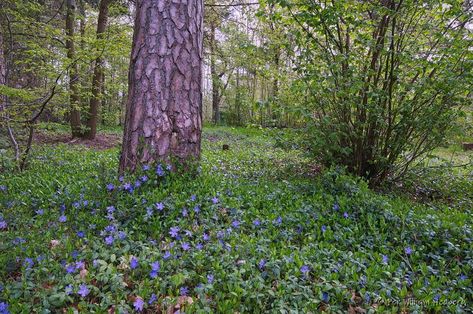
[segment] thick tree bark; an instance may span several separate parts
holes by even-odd
[[[139,164],[147,164],[160,161],[170,161],[174,158],[183,161],[200,157],[202,114],[202,46],[203,0],[176,1],[160,0],[137,0],[133,43],[129,76],[129,87],[122,152],[120,162],[120,171],[134,171]]]
[[[81,126],[79,106],[80,102],[79,92],[78,71],[78,66],[76,60],[74,38],[75,16],[75,0],[66,0],[66,34],[67,38],[66,40],[67,58],[73,63],[69,70],[69,78],[70,100],[71,109],[70,114],[70,120],[72,135],[74,137],[81,137]]]
[[[92,95],[90,101],[90,105],[88,114],[87,127],[86,137],[90,139],[94,139],[96,135],[98,115],[98,108],[100,103],[100,99],[102,94],[102,88],[104,83],[103,59],[100,54],[95,60],[95,64],[94,73],[92,81]],[[96,35],[98,40],[102,40],[107,26],[109,5],[109,0],[101,0],[100,3],[99,12]]]

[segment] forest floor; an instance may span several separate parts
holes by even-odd
[[[323,169],[308,159],[302,151],[288,141],[281,141],[283,131],[243,128],[209,127],[204,130],[201,163],[196,172],[168,171],[166,165],[144,167],[137,175],[116,178],[121,130],[104,130],[97,144],[70,141],[64,126],[42,126],[34,148],[29,168],[21,173],[0,173],[0,306],[8,306],[12,313],[52,312],[71,313],[119,313],[134,312],[157,313],[195,313],[320,312],[363,313],[367,311],[386,313],[435,311],[458,312],[473,310],[473,214],[473,168],[445,168],[451,149],[441,150],[424,162],[436,167],[426,168],[420,164],[399,188],[383,193],[372,192],[363,181],[344,174],[340,169]],[[467,153],[460,158],[471,158]]]

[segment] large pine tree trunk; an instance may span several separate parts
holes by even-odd
[[[202,114],[202,92],[201,88],[202,74],[202,42],[203,0],[172,1],[164,0],[137,0],[133,44],[129,76],[129,87],[122,152],[120,163],[120,171],[134,171],[139,164],[146,164],[161,160],[168,161],[172,156],[181,161],[200,157]]]
[[[103,59],[100,54],[95,60],[95,64],[94,73],[92,81],[92,96],[90,100],[90,104],[88,116],[87,125],[88,129],[86,133],[86,137],[90,139],[94,139],[96,135],[98,115],[98,109],[101,99],[104,82]],[[96,35],[98,40],[102,40],[106,29],[108,17],[109,0],[101,0],[100,3],[99,12]]]
[[[71,109],[70,114],[70,121],[73,138],[81,136],[81,126],[79,106],[80,100],[79,93],[78,70],[78,66],[76,61],[74,39],[75,15],[75,0],[66,0],[66,32],[67,38],[66,40],[67,56],[72,63],[69,69],[69,78],[70,100]]]

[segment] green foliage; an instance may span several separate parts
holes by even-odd
[[[275,17],[289,28],[293,29],[298,51],[296,64],[300,79],[295,90],[306,101],[305,108],[309,123],[305,131],[308,147],[322,163],[345,165],[350,172],[368,179],[373,186],[389,177],[397,178],[403,175],[415,160],[441,144],[456,121],[459,110],[471,104],[470,92],[472,88],[472,34],[466,27],[471,19],[471,7],[463,1],[451,1],[447,4],[443,1],[398,1],[364,2],[347,0],[323,4],[318,2],[294,1],[267,1],[271,4],[279,4],[285,11]]]
[[[402,199],[376,195],[368,189],[367,184],[336,169],[326,171],[316,179],[306,179],[307,161],[299,150],[277,148],[273,139],[279,131],[247,128],[211,128],[205,131],[200,175],[194,177],[168,172],[163,165],[163,176],[158,175],[153,167],[119,181],[116,177],[118,155],[116,150],[98,152],[65,146],[35,147],[31,168],[21,174],[1,173],[0,221],[7,224],[1,229],[0,254],[0,302],[8,302],[11,312],[106,312],[113,308],[119,313],[131,312],[137,296],[145,301],[144,307],[152,313],[179,303],[186,313],[232,312],[251,313],[274,312],[344,312],[356,307],[378,313],[419,312],[459,312],[472,310],[472,208],[460,210],[419,205]],[[192,305],[177,300],[187,287]],[[77,292],[84,283],[90,292],[82,298]],[[160,263],[156,279],[151,276],[155,261]],[[140,184],[131,193],[126,183],[134,185],[138,179]],[[131,269],[131,257],[138,258],[138,267]],[[173,227],[180,227],[177,239],[170,232]],[[114,235],[113,244],[107,244],[105,238]],[[106,190],[109,183],[114,184],[114,191]],[[231,149],[222,151],[222,144],[228,144]],[[148,305],[153,293],[157,301]]]

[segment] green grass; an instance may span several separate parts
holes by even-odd
[[[188,313],[236,313],[289,312],[314,313],[322,311],[346,313],[350,308],[359,307],[373,312],[386,313],[434,311],[449,313],[472,310],[473,237],[471,208],[451,206],[445,202],[423,205],[405,197],[383,196],[370,191],[365,183],[336,169],[329,169],[315,177],[309,175],[311,163],[300,150],[282,148],[277,143],[278,131],[243,128],[210,127],[204,131],[203,152],[198,175],[164,170],[165,176],[158,176],[153,167],[121,182],[116,178],[118,151],[114,149],[99,152],[71,146],[35,147],[29,169],[22,173],[3,173],[0,180],[6,191],[0,192],[1,220],[8,226],[0,231],[0,302],[7,302],[12,313],[38,313],[59,312],[104,313],[113,308],[118,313],[133,312],[135,302],[141,298],[145,301],[144,310],[153,313],[181,304],[181,311]],[[144,176],[148,179],[132,192],[124,191],[122,186]],[[193,304],[186,304],[181,296],[186,291]],[[151,274],[156,261],[160,266],[155,279]],[[132,256],[140,264],[132,270],[130,266]],[[83,298],[78,293],[81,287],[90,290]],[[173,237],[170,230],[179,227],[178,238]],[[108,192],[106,186],[113,183],[116,190]],[[223,144],[229,144],[230,150],[222,150]],[[154,293],[157,301],[148,304]],[[165,205],[163,210],[158,209],[157,203]]]

